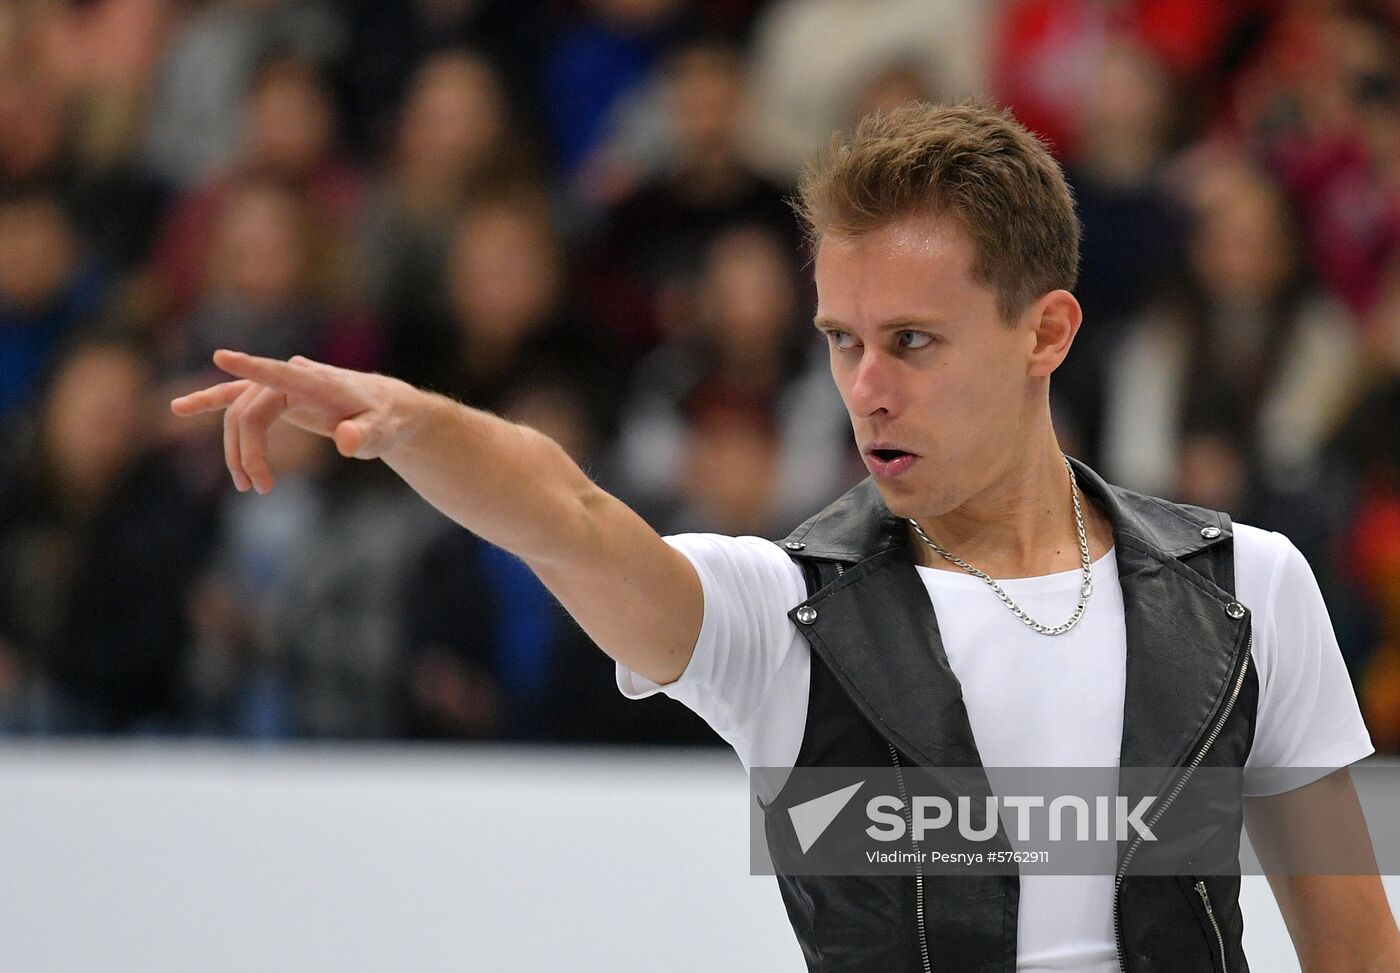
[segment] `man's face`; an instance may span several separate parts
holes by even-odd
[[[1037,335],[1028,314],[1010,327],[999,314],[995,292],[972,279],[974,247],[963,231],[947,219],[910,218],[858,237],[826,236],[816,255],[817,327],[827,334],[833,376],[850,415],[857,444],[887,506],[898,516],[937,516],[953,510],[993,482],[1018,458],[1034,416],[1035,381],[1027,374]]]

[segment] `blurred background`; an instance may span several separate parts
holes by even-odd
[[[718,745],[718,738],[678,703],[621,698],[609,662],[517,561],[446,521],[379,464],[342,460],[327,441],[276,427],[271,495],[236,494],[222,462],[220,420],[175,420],[168,398],[219,379],[208,358],[220,346],[386,372],[542,428],[662,532],[707,531],[777,537],[865,475],[810,319],[814,293],[787,198],[803,159],[864,113],[908,100],[989,96],[1047,139],[1069,172],[1087,228],[1080,295],[1087,321],[1052,390],[1063,445],[1122,485],[1216,508],[1291,537],[1315,568],[1378,750],[1400,750],[1400,4],[1310,0],[338,0],[8,0],[0,5],[0,729],[11,735]]]

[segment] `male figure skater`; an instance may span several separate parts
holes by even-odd
[[[1006,115],[980,107],[916,105],[869,118],[804,175],[799,202],[814,239],[817,321],[870,478],[776,544],[755,537],[659,536],[623,503],[601,490],[545,435],[391,379],[296,358],[283,362],[220,350],[214,362],[237,378],[173,401],[178,415],[223,409],[226,459],[237,489],[270,490],[266,431],[278,419],[331,438],[343,456],[383,460],[449,518],[522,558],[618,667],[619,689],[633,697],[663,691],[690,705],[733,745],[746,766],[1243,766],[1250,820],[1283,820],[1300,796],[1327,801],[1344,825],[1360,814],[1345,766],[1372,751],[1310,567],[1287,539],[1204,510],[1125,492],[1062,453],[1051,425],[1047,386],[1082,323],[1074,295],[1081,229],[1060,169],[1038,141]],[[784,877],[779,884],[809,968],[824,971],[1244,971],[1238,877],[986,876]],[[1274,876],[1270,879],[1305,971],[1400,971],[1400,937],[1376,875]],[[1340,768],[1281,797],[1271,768]]]

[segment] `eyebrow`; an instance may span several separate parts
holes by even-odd
[[[883,322],[876,329],[882,332],[904,330],[920,330],[940,327],[942,323],[932,319],[923,319],[912,317],[902,317]],[[849,331],[850,327],[832,319],[818,318],[812,323],[816,330],[824,332],[828,330]]]

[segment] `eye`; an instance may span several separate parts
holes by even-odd
[[[848,350],[855,347],[854,337],[849,333],[832,329],[828,329],[824,333],[832,347],[838,350]]]
[[[899,342],[902,347],[910,349],[918,349],[931,344],[934,340],[933,336],[923,332],[915,331],[901,331],[899,334]]]

